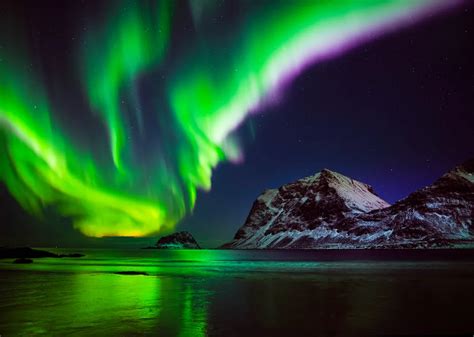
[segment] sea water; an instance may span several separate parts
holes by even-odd
[[[81,258],[41,258],[28,265],[13,264],[11,259],[0,260],[0,336],[178,336],[189,337],[212,336],[275,336],[422,335],[472,335],[474,331],[474,259],[431,258],[432,254],[412,252],[408,257],[401,252],[300,251],[168,250],[46,249],[60,253],[80,252],[86,255]],[[139,272],[147,275],[129,275],[115,274],[124,272]]]

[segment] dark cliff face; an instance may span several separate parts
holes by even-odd
[[[170,235],[161,237],[156,244],[156,248],[163,249],[200,249],[199,245],[194,238],[189,232],[183,231],[181,232],[177,232]]]
[[[265,191],[255,202],[245,223],[238,231],[233,241],[223,246],[229,248],[411,248],[441,247],[459,244],[470,244],[474,236],[474,160],[470,160],[447,173],[431,185],[411,194],[406,198],[390,206],[378,197],[369,186],[328,170],[283,186],[278,189]]]

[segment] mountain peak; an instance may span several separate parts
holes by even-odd
[[[473,158],[469,160],[458,166],[448,173],[449,174],[450,173],[458,175],[467,180],[471,183],[474,183],[474,158]]]
[[[474,173],[474,158],[470,158],[472,159],[469,159],[457,167],[465,171],[470,173]]]
[[[298,179],[298,181],[310,183],[322,181],[326,181],[337,180],[339,175],[340,176],[344,177],[344,175],[328,169],[327,168],[323,168],[322,170],[310,176],[305,177],[300,179]]]
[[[319,172],[322,175],[333,176],[338,173],[335,172],[330,170],[331,169],[324,168]]]
[[[466,161],[462,164],[455,167],[451,170],[439,178],[435,183],[430,186],[424,188],[423,190],[443,189],[447,188],[457,190],[462,189],[462,190],[466,189],[474,192],[474,158]]]
[[[301,183],[309,185],[320,192],[320,197],[327,196],[330,194],[334,194],[341,198],[348,208],[354,211],[367,212],[376,209],[388,207],[390,205],[378,196],[370,185],[361,182],[353,179],[342,174],[325,168],[314,175],[301,179],[294,183],[295,184]],[[282,186],[284,187],[294,185],[292,184]]]
[[[337,172],[324,168],[319,173],[319,179],[325,180],[328,181],[337,181],[342,179],[340,178],[344,178],[351,179]]]

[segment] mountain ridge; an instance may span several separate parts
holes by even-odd
[[[444,174],[432,184],[412,193],[405,198],[390,205],[379,197],[371,186],[327,169],[278,188],[266,190],[256,199],[244,224],[236,233],[233,240],[222,248],[249,249],[263,249],[267,248],[286,249],[337,248],[412,248],[447,247],[464,242],[469,242],[473,240],[474,196],[474,160],[471,159]]]

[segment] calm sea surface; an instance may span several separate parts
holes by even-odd
[[[431,258],[425,253],[414,253],[408,258],[395,252],[378,253],[368,252],[273,251],[185,250],[181,251],[88,249],[60,250],[48,249],[61,253],[78,252],[86,254],[84,258],[36,259],[32,265],[14,265],[11,259],[0,260],[0,333],[1,337],[16,336],[176,336],[190,337],[211,336],[274,336],[427,335],[464,334],[470,336],[474,333],[474,258]],[[149,275],[120,275],[114,273],[128,271],[145,272]]]

